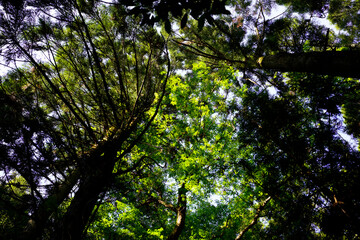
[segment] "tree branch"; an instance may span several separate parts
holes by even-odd
[[[170,204],[166,202],[161,199],[156,200],[159,202],[157,203],[159,203],[165,207],[175,212],[175,213],[177,212],[175,206],[172,204]]]
[[[256,213],[253,219],[249,225],[248,225],[242,230],[240,232],[235,239],[235,240],[239,240],[242,239],[242,238],[246,232],[252,228],[257,222],[260,216],[261,211],[262,211],[267,203],[271,200],[271,196],[269,196],[265,201],[261,203],[259,207],[256,211]]]

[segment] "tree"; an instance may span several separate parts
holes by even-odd
[[[197,5],[189,5],[180,1],[172,1],[171,6],[165,1],[161,1],[155,6],[149,6],[146,1],[125,1],[125,5],[137,6],[130,10],[129,14],[142,14],[144,23],[160,21],[165,22],[167,32],[171,30],[169,21],[174,17],[178,18],[182,16],[181,23],[181,28],[185,28],[189,10],[191,16],[197,20],[198,29],[202,30],[206,20],[209,24],[208,28],[211,33],[216,25],[219,37],[213,34],[209,37],[205,32],[190,36],[186,35],[175,42],[184,46],[190,46],[189,50],[204,57],[236,63],[239,68],[251,70],[255,69],[274,70],[286,72],[303,72],[350,77],[359,77],[360,75],[357,67],[359,63],[359,51],[327,51],[331,47],[335,47],[329,38],[328,32],[318,32],[317,36],[311,35],[306,35],[311,27],[317,27],[310,22],[313,15],[324,16],[330,8],[329,19],[341,27],[349,26],[356,26],[356,17],[352,17],[358,6],[351,7],[351,3],[340,3],[336,1],[305,1],[277,1],[282,4],[291,4],[292,9],[301,13],[310,13],[311,17],[296,26],[287,24],[288,20],[297,17],[285,14],[285,18],[273,19],[266,19],[265,14],[271,11],[272,1],[257,2],[254,7],[250,1],[242,1],[231,3],[236,10],[237,17],[221,17],[215,20],[212,15],[231,13],[225,7],[225,2],[208,2],[201,10],[205,12],[201,15]],[[266,45],[270,41],[278,41],[280,36],[273,36],[281,32],[292,35],[282,35],[282,37],[293,39],[292,47],[299,50],[271,49]],[[229,51],[211,48],[213,38],[225,38],[228,45],[237,52],[237,56],[229,56]],[[303,46],[306,41],[313,41],[316,47],[314,52],[303,52]],[[247,40],[243,41],[246,34],[246,29],[254,29],[255,35],[251,33]],[[345,28],[353,37],[356,32],[353,28]],[[158,15],[150,21],[150,12]],[[354,9],[347,15],[343,9]],[[321,39],[306,39],[310,37],[316,37]],[[349,46],[349,39],[343,43]],[[191,31],[196,31],[194,27],[190,27]],[[345,15],[349,17],[343,18],[339,17]],[[183,16],[181,10],[186,13]],[[244,42],[241,47],[240,42]],[[173,4],[177,7],[172,8]]]
[[[18,227],[24,232],[11,238],[33,239],[46,236],[53,239],[80,239],[100,196],[108,190],[112,183],[114,167],[120,165],[124,174],[139,166],[137,160],[126,157],[147,129],[157,113],[163,94],[163,90],[170,70],[165,49],[165,40],[151,28],[137,29],[138,20],[129,18],[122,14],[123,10],[94,2],[63,1],[49,4],[33,11],[28,8],[33,2],[24,2],[22,7],[6,5],[1,17],[2,45],[3,53],[8,62],[16,64],[21,59],[27,64],[17,68],[2,81],[2,110],[1,141],[3,161],[1,170],[5,173],[1,184],[5,189],[12,185],[10,175],[19,175],[27,182],[23,183],[30,191],[23,200],[16,192],[12,191],[1,200],[10,205],[17,199],[22,202],[21,214],[27,217],[29,223]],[[15,113],[15,122],[10,118]],[[149,109],[153,109],[151,114],[146,113]]]
[[[269,231],[274,236],[308,236],[319,237],[315,230],[319,226],[328,237],[346,234],[350,237],[356,236],[358,223],[354,216],[348,215],[349,211],[339,206],[336,191],[343,192],[345,183],[339,179],[347,179],[347,192],[353,192],[357,187],[353,179],[358,179],[358,156],[350,147],[335,136],[341,125],[337,120],[340,106],[352,106],[346,121],[356,123],[358,108],[349,103],[354,99],[341,89],[350,88],[352,92],[357,92],[358,85],[354,82],[348,85],[348,80],[329,76],[287,74],[286,78],[276,71],[258,71],[258,69],[277,70],[284,72],[301,72],[348,77],[358,77],[357,68],[358,51],[336,51],[349,46],[349,38],[337,37],[330,30],[312,22],[313,16],[302,15],[292,20],[292,10],[281,19],[265,19],[265,12],[271,10],[269,1],[259,3],[253,8],[248,2],[242,1],[237,9],[239,15],[236,19],[223,16],[216,20],[209,20],[210,25],[203,26],[199,23],[201,31],[196,28],[196,22],[188,24],[174,42],[180,46],[184,46],[183,51],[178,58],[181,62],[191,54],[199,56],[200,61],[210,61],[214,68],[221,68],[219,61],[225,62],[242,70],[244,79],[250,80],[254,84],[262,86],[267,82],[276,88],[280,97],[273,99],[268,96],[262,99],[257,86],[253,90],[250,99],[254,99],[253,108],[246,104],[240,111],[239,123],[244,122],[260,130],[255,135],[246,126],[240,130],[245,139],[250,136],[250,140],[243,145],[255,146],[259,144],[259,148],[252,148],[250,158],[242,161],[245,176],[251,176],[261,192],[290,204],[288,210],[282,209],[288,215],[281,220],[282,216],[273,217],[274,222]],[[326,10],[329,6],[327,1],[320,2],[308,1],[309,5],[301,5],[299,1],[286,1],[293,3],[293,10],[303,13],[311,11],[311,14],[326,14]],[[260,113],[265,111],[266,115],[260,114],[260,118],[266,126],[256,122],[254,114],[246,118],[247,112]],[[326,213],[317,212],[314,207],[324,202],[332,202],[332,206],[323,207]],[[296,114],[289,119],[305,119],[301,126],[286,120],[292,112]],[[331,12],[343,11],[335,1],[330,1]],[[291,189],[288,194],[277,196],[273,192],[278,186],[284,194],[285,189]],[[286,219],[295,226],[286,233],[284,232]],[[344,224],[337,228],[332,227],[335,221],[343,221]],[[264,180],[258,177],[268,173],[274,176]],[[355,169],[345,177],[340,172],[348,172],[344,169]],[[303,217],[298,224],[294,222],[299,213]],[[274,121],[270,119],[274,113],[281,116]],[[311,185],[303,188],[297,184],[303,182]],[[340,176],[333,183],[329,176]],[[273,134],[280,135],[285,139],[272,138]],[[184,69],[191,69],[191,65],[185,62]],[[352,201],[357,203],[357,197],[351,194]],[[309,170],[301,169],[305,166],[314,166]],[[309,196],[306,191],[315,191],[314,195]],[[357,212],[356,205],[349,204],[355,208],[349,212]],[[259,157],[258,161],[251,161],[254,156]],[[327,186],[337,190],[328,192]],[[308,100],[312,104],[303,106]],[[291,110],[290,105],[299,106]],[[356,38],[355,34],[350,34],[352,39]],[[309,163],[296,163],[305,160]],[[251,162],[257,167],[251,168]],[[251,33],[250,29],[254,29],[255,34]],[[327,172],[328,164],[332,166]],[[353,129],[354,124],[347,127]],[[260,141],[264,137],[264,145]],[[278,223],[280,228],[275,230]],[[309,143],[313,147],[306,147]]]
[[[226,158],[230,158],[227,152],[231,151],[235,154],[235,147],[230,143],[232,136],[231,132],[232,126],[226,106],[227,97],[222,96],[221,91],[229,91],[234,88],[228,81],[228,77],[235,79],[232,69],[224,69],[217,73],[212,73],[211,69],[202,64],[194,64],[194,74],[185,77],[177,76],[170,77],[167,88],[168,93],[165,97],[154,124],[144,136],[137,146],[138,152],[132,152],[131,155],[144,155],[151,160],[138,171],[126,189],[122,186],[113,193],[112,203],[116,199],[126,206],[131,206],[131,210],[120,209],[112,214],[117,219],[117,215],[127,211],[131,212],[138,211],[146,220],[142,220],[139,228],[135,229],[131,225],[127,225],[117,220],[113,223],[128,233],[127,238],[152,238],[149,234],[158,229],[162,229],[161,234],[164,238],[177,239],[182,236],[186,236],[186,226],[194,226],[194,230],[198,228],[197,224],[193,224],[194,216],[193,207],[198,206],[205,209],[202,205],[207,203],[206,199],[213,191],[217,191],[218,187],[214,181],[223,177],[220,173],[223,166],[219,161],[226,163],[227,159],[220,159],[218,154],[222,152]],[[101,223],[94,223],[90,229],[98,229]],[[133,192],[122,199],[123,191]],[[218,111],[207,106],[211,103],[217,106]],[[108,227],[109,231],[114,233],[118,230]],[[201,85],[200,78],[208,83]],[[217,122],[223,122],[218,127]],[[203,217],[209,219],[208,215]],[[98,237],[105,237],[105,234]],[[219,113],[214,116],[215,112]]]
[[[343,140],[336,136],[337,127],[341,126],[335,112],[333,106],[318,104],[322,101],[309,100],[307,105],[305,96],[311,98],[320,96],[318,92],[310,97],[297,83],[304,81],[313,84],[313,79],[303,79],[299,81],[300,76],[292,76],[287,86],[297,88],[298,95],[284,94],[274,97],[270,97],[267,92],[250,94],[248,100],[244,99],[246,108],[239,114],[239,122],[244,128],[240,137],[245,146],[250,145],[255,147],[254,152],[256,154],[257,164],[252,165],[244,161],[243,163],[250,173],[256,176],[256,171],[264,171],[260,183],[266,193],[275,198],[273,204],[279,204],[283,210],[271,211],[270,215],[272,219],[267,234],[287,238],[298,236],[317,237],[313,226],[318,226],[327,237],[345,235],[350,238],[356,236],[359,222],[355,221],[349,212],[357,212],[357,205],[358,197],[351,194],[357,187],[357,180],[359,167],[358,152],[351,149]],[[338,83],[337,92],[333,100],[342,101],[346,96],[347,91],[341,92],[339,87],[347,84],[335,80],[330,84]],[[340,194],[345,200],[347,194],[353,195],[350,202],[341,201],[344,205],[338,205]],[[322,97],[333,94],[321,88]],[[332,79],[326,78],[320,85],[324,86]],[[333,227],[335,223],[339,224],[342,220],[344,224],[337,228]],[[345,169],[352,169],[353,173],[345,174]],[[345,205],[353,210],[345,210]],[[319,208],[317,207],[326,202],[328,203]]]
[[[337,136],[336,132],[341,126],[340,121],[336,115],[339,111],[337,107],[351,98],[353,90],[359,85],[356,81],[343,82],[341,78],[330,78],[326,77],[317,79],[317,87],[313,86],[314,78],[301,74],[290,76],[291,81],[279,87],[282,93],[278,96],[270,96],[266,89],[250,85],[248,81],[237,78],[238,73],[228,68],[213,69],[203,63],[193,65],[193,70],[186,78],[172,78],[169,82],[169,97],[165,98],[153,129],[148,132],[139,147],[149,152],[145,154],[153,159],[153,163],[144,166],[146,170],[140,183],[134,186],[135,196],[134,200],[126,199],[119,201],[131,205],[133,211],[139,211],[139,215],[149,220],[136,220],[141,227],[134,231],[131,225],[116,221],[120,229],[130,230],[134,239],[144,237],[143,232],[152,233],[156,229],[161,229],[161,234],[155,236],[167,238],[173,228],[173,224],[165,219],[169,216],[177,217],[171,213],[176,203],[177,187],[185,181],[187,190],[187,210],[184,228],[179,239],[197,239],[252,238],[257,239],[265,235],[272,239],[300,236],[312,238],[335,237],[345,234],[350,238],[356,235],[359,223],[356,219],[358,197],[355,193],[358,186],[359,155]],[[166,184],[170,176],[176,184],[172,187]],[[215,194],[221,197],[214,203],[210,197]],[[154,224],[150,219],[157,219],[160,225]],[[344,224],[335,228],[339,220]],[[120,200],[122,193],[113,198]],[[133,180],[134,185],[139,180]],[[317,228],[322,231],[317,234]],[[297,95],[292,94],[296,90]]]

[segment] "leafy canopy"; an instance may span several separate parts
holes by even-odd
[[[359,139],[359,79],[347,77],[347,71],[356,76],[358,28],[357,15],[359,8],[357,1],[141,1],[28,1],[1,1],[0,42],[3,63],[14,68],[0,79],[0,192],[0,237],[14,239],[208,239],[306,239],[356,239],[360,233],[359,210],[359,151],[342,138],[344,132]],[[315,20],[324,16],[340,29],[339,34]],[[277,17],[270,17],[277,4],[284,4],[288,9]],[[181,30],[172,32],[177,23]],[[321,75],[312,69],[321,69]]]

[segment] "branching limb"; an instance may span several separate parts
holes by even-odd
[[[179,237],[185,226],[186,212],[186,203],[187,205],[186,194],[185,184],[184,182],[180,188],[179,187],[178,194],[178,203],[176,209],[176,213],[177,215],[176,220],[176,224],[173,230],[169,236],[168,236],[167,240],[178,240]]]
[[[271,196],[269,196],[265,201],[261,203],[259,207],[256,211],[256,213],[253,219],[249,225],[248,225],[242,230],[240,232],[235,239],[235,240],[239,240],[242,239],[242,238],[246,232],[252,228],[257,222],[260,216],[261,211],[263,210],[267,203],[271,200]]]

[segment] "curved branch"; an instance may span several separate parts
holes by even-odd
[[[166,208],[167,208],[175,212],[175,213],[177,212],[176,209],[173,204],[170,204],[166,202],[161,199],[158,199],[157,201]]]
[[[260,216],[261,211],[262,211],[267,203],[271,200],[271,196],[270,196],[262,202],[259,207],[256,211],[256,213],[253,219],[249,225],[248,225],[242,230],[240,232],[235,239],[235,240],[239,240],[242,239],[242,238],[246,232],[252,228],[257,222]]]

